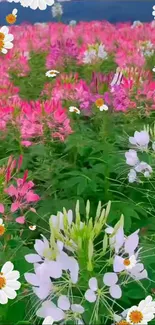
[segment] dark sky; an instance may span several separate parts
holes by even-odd
[[[81,21],[102,20],[108,20],[113,23],[120,22],[139,20],[143,22],[151,21],[153,20],[152,13],[152,7],[155,3],[155,1],[147,0],[71,0],[73,1],[62,2],[64,10],[63,20],[66,24],[71,20]],[[0,2],[0,25],[6,25],[5,16],[13,10],[11,9],[17,8],[19,12],[18,13],[18,17],[17,24],[24,22],[28,22],[32,23],[39,22],[47,22],[52,21],[51,7],[44,11],[36,10],[35,11],[29,8],[23,8],[20,4],[5,2]]]

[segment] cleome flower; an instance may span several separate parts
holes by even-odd
[[[58,299],[57,303],[57,307],[53,302],[49,301],[47,301],[43,302],[42,307],[38,309],[37,314],[37,316],[42,317],[47,317],[47,314],[53,318],[53,322],[54,321],[58,322],[64,319],[66,320],[67,318],[71,320],[80,320],[81,318],[81,314],[85,313],[84,312],[84,308],[79,304],[71,304],[67,296],[65,295],[61,295]]]
[[[1,53],[6,54],[8,51],[9,48],[10,50],[13,46],[12,42],[14,38],[15,37],[11,34],[9,34],[9,28],[5,26],[4,26],[0,28],[0,52],[3,52]]]
[[[5,191],[13,200],[14,201],[11,206],[11,212],[14,212],[21,208],[23,208],[27,206],[31,203],[33,202],[37,202],[40,198],[37,194],[36,195],[32,189],[34,187],[34,183],[31,181],[26,182],[28,175],[28,171],[25,171],[23,178],[20,178],[16,179],[17,186],[11,185],[6,189],[5,190]]]
[[[16,296],[16,290],[18,290],[19,289],[21,285],[19,281],[17,281],[20,276],[19,272],[14,270],[14,265],[9,261],[3,265],[3,266],[0,273],[0,304],[7,304],[9,298],[10,299],[14,299]]]
[[[148,148],[148,146],[150,139],[149,135],[147,131],[139,131],[141,132],[135,131],[134,135],[133,137],[129,137],[129,140],[130,144],[134,145],[135,146],[140,150],[142,151],[146,151]]]

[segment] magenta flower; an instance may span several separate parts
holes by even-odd
[[[28,175],[28,171],[26,171],[23,177],[23,179],[16,179],[16,186],[12,185],[9,186],[5,191],[12,199],[14,201],[11,206],[11,212],[15,212],[19,209],[22,209],[26,207],[31,203],[33,202],[37,202],[40,198],[32,189],[34,187],[34,183],[31,181],[26,181]]]

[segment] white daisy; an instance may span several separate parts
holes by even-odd
[[[29,229],[32,231],[36,230],[36,225],[31,225],[30,224]]]
[[[54,0],[7,0],[10,2],[16,2],[16,3],[20,2],[20,4],[24,7],[29,7],[34,10],[38,9],[43,10],[44,10],[48,7],[46,6],[52,6],[54,4]]]
[[[134,324],[143,325],[147,325],[150,320],[154,319],[155,309],[155,301],[152,301],[152,297],[151,296],[147,296],[146,299],[141,301],[138,306],[134,306],[129,309],[127,315],[127,323],[128,321],[131,325]]]
[[[12,42],[14,38],[15,37],[11,34],[9,34],[9,28],[5,26],[4,26],[0,28],[0,52],[3,52],[1,53],[6,54],[8,51],[9,48],[10,50],[13,46]]]
[[[12,13],[7,15],[6,18],[7,23],[12,24],[14,24],[16,22],[17,14],[18,10],[16,8],[14,9],[13,9]]]
[[[155,72],[155,67],[151,70],[154,72]]]
[[[0,273],[0,304],[7,304],[9,298],[10,299],[14,299],[16,296],[16,290],[18,290],[20,288],[21,284],[17,279],[21,276],[20,275],[18,271],[12,270],[14,269],[14,265],[9,261],[3,265],[3,266]]]
[[[56,77],[59,73],[59,71],[55,70],[51,70],[47,71],[45,75],[48,77]]]
[[[77,107],[71,106],[69,108],[70,113],[71,112],[73,112],[77,114],[80,114],[80,111]]]
[[[46,6],[52,6],[54,4],[54,0],[29,0],[29,7],[34,10],[38,9],[43,10],[44,10],[48,7]]]
[[[99,109],[101,111],[107,111],[108,110],[108,106],[104,104],[105,105],[100,106]]]

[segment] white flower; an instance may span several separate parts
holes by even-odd
[[[7,304],[9,298],[10,299],[14,299],[16,296],[16,290],[18,290],[19,289],[21,285],[19,281],[16,280],[20,277],[20,276],[19,272],[14,270],[14,265],[9,261],[3,265],[3,266],[0,273],[0,304]]]
[[[101,44],[100,44],[98,48],[98,57],[102,59],[106,59],[108,55],[106,51],[105,50],[105,46]]]
[[[74,113],[78,114],[82,113],[80,111],[77,107],[71,106],[69,108],[70,113],[71,112],[75,112]]]
[[[60,321],[67,318],[67,316],[68,312],[70,316],[71,313],[76,320],[81,318],[81,314],[85,313],[84,312],[84,308],[81,305],[77,304],[71,304],[67,296],[63,295],[61,295],[58,299],[57,303],[57,307],[53,302],[49,301],[45,301],[39,309],[36,314],[40,317],[45,317],[50,316],[54,319],[52,320],[58,322]]]
[[[118,281],[118,277],[116,273],[112,272],[107,272],[109,273],[105,273],[103,277],[103,283],[107,286],[109,287],[109,292],[111,296],[112,297],[116,299],[120,299],[122,295],[122,291],[120,287],[117,283]]]
[[[90,50],[86,50],[84,53],[83,63],[87,63],[85,64],[90,63],[95,59],[96,59],[97,55],[97,54],[95,49],[88,49]]]
[[[134,169],[130,169],[130,172],[128,174],[128,179],[129,183],[134,183],[137,179],[137,175],[135,170]]]
[[[69,271],[72,283],[76,283],[78,280],[79,267],[78,263],[74,257],[71,257],[66,254],[68,253],[63,252],[63,243],[61,242],[57,242],[56,260],[51,260],[51,252],[48,241],[42,234],[43,240],[36,240],[35,243],[34,247],[36,251],[39,254],[29,254],[25,256],[26,261],[30,263],[40,263],[37,269],[40,274],[41,277],[45,275],[57,279],[61,277],[62,275],[62,271]]]
[[[155,72],[155,67],[151,70],[154,72]]]
[[[149,177],[152,172],[152,167],[148,164],[147,163],[142,161],[143,162],[141,162],[138,164],[137,165],[135,168],[136,172],[144,173],[144,177]]]
[[[32,231],[36,230],[36,225],[31,225],[30,224],[29,229]]]
[[[52,8],[52,15],[54,18],[57,17],[62,16],[63,12],[63,11],[62,7],[60,3],[58,3],[54,4],[54,6]]]
[[[122,80],[123,75],[121,69],[119,68],[117,68],[116,72],[112,80],[110,85],[111,85],[112,88],[114,85],[120,85],[120,84]]]
[[[134,21],[131,27],[132,28],[139,26],[140,26],[144,25],[139,21]]]
[[[24,276],[27,282],[31,284],[33,286],[32,288],[35,294],[42,300],[48,297],[48,296],[51,292],[53,288],[53,285],[47,273],[46,276],[40,272],[40,269],[38,264],[36,264],[36,266],[35,273],[25,273]]]
[[[15,37],[11,34],[9,34],[9,28],[5,26],[4,26],[0,28],[0,52],[3,52],[1,53],[6,54],[8,51],[9,48],[10,50],[13,46],[12,42],[14,38]]]
[[[52,223],[53,227],[58,229],[59,230],[64,230],[64,221],[65,217],[63,213],[62,212],[58,212],[58,213],[57,217],[56,215],[51,215],[50,218],[50,223]],[[66,217],[67,219],[68,224],[70,227],[73,221],[73,214],[72,210],[69,210],[67,213]]]
[[[48,77],[56,77],[59,73],[59,71],[55,70],[51,70],[47,71],[45,75]]]
[[[99,109],[101,111],[107,111],[108,110],[108,106],[104,104],[105,105],[100,106]]]
[[[89,286],[90,290],[89,288],[85,293],[85,299],[91,303],[95,302],[97,298],[96,292],[98,288],[98,286],[97,279],[95,277],[91,277],[93,278],[90,278],[89,282]]]
[[[54,4],[54,0],[7,0],[10,2],[20,2],[20,4],[24,7],[29,7],[34,10],[38,9],[42,10],[44,10],[48,7],[46,6],[52,6]]]
[[[141,301],[138,306],[134,306],[129,309],[127,315],[127,322],[129,322],[131,324],[143,325],[147,325],[150,320],[154,319],[155,309],[155,302],[153,301],[151,296],[147,296],[146,299]]]
[[[142,150],[142,151],[147,149],[148,147],[148,146],[150,139],[149,135],[147,131],[139,131],[141,132],[135,131],[134,136],[135,137],[129,137],[129,142],[134,145],[139,149]]]
[[[42,324],[43,325],[53,325],[54,320],[53,319],[51,316],[47,316],[44,320]]]
[[[69,23],[70,26],[75,26],[77,24],[76,20],[71,20]]]
[[[127,164],[130,166],[134,166],[138,164],[139,162],[138,155],[137,157],[137,152],[134,150],[130,149],[129,151],[125,153],[126,163]]]

